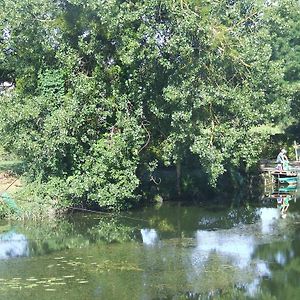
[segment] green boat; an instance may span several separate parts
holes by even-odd
[[[285,193],[296,192],[297,190],[297,186],[295,185],[290,185],[286,186],[281,186],[278,188],[278,192],[281,193]]]
[[[278,180],[278,182],[282,184],[295,185],[297,184],[297,177],[281,177],[280,179],[280,177],[276,180]]]
[[[299,175],[295,172],[290,171],[286,171],[280,170],[282,171],[276,170],[271,173],[273,177],[275,182],[278,182],[282,184],[295,185],[297,184],[298,176]]]

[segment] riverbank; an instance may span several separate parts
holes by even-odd
[[[0,166],[1,170],[0,175],[0,219],[38,219],[51,218],[57,214],[56,210],[48,203],[42,200],[38,201],[33,200],[34,196],[29,185],[28,187],[20,174],[15,173],[12,169],[7,169],[3,170],[3,165],[1,161]]]
[[[0,172],[0,188],[1,194],[5,192],[13,195],[22,188],[23,184],[19,176],[14,173],[10,170],[6,170],[8,171],[4,171]]]
[[[0,197],[1,195],[0,202],[0,218],[6,217],[15,213],[14,210],[17,206],[10,207],[8,204],[15,203],[14,198],[17,193],[22,189],[23,185],[21,178],[21,168],[22,162],[14,157],[5,152],[3,149],[0,149]]]
[[[159,182],[151,188],[145,183],[143,198],[134,206],[129,208],[135,208],[158,202],[171,201],[178,200],[186,202],[199,203],[205,203],[213,201],[219,203],[223,203],[230,202],[232,198],[238,198],[238,203],[246,197],[248,202],[252,196],[257,194],[257,187],[260,187],[260,179],[257,175],[249,180],[237,172],[231,172],[222,177],[218,189],[211,188],[208,184],[207,179],[199,169],[186,169],[182,171],[182,174],[191,181],[190,185],[182,185],[181,193],[178,197],[178,190],[174,189],[177,182],[176,169],[167,169],[155,171],[155,177]],[[31,183],[25,182],[24,175],[24,164],[0,149],[0,195],[6,194],[16,204],[17,212],[10,208],[5,202],[3,197],[0,198],[0,218],[39,219],[55,218],[59,214],[69,211],[73,204],[67,197],[65,201],[61,201],[65,188],[58,185],[54,182],[51,187],[57,192],[49,195],[44,183],[36,181]],[[78,206],[84,209],[100,210],[102,209],[87,202],[85,206]]]
[[[56,215],[56,211],[50,203],[43,201],[45,199],[37,200],[35,196],[35,188],[27,184],[23,176],[24,172],[24,166],[23,162],[14,156],[6,152],[0,147],[0,219],[37,219],[50,218]]]

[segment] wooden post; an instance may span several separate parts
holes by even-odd
[[[294,146],[296,158],[296,161],[298,161],[298,147],[299,147],[296,142],[295,140],[294,142]]]
[[[176,165],[176,181],[177,195],[180,196],[181,196],[181,161],[178,159],[177,158]]]

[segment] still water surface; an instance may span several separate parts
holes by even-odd
[[[285,218],[282,218],[280,211],[277,207],[275,198],[261,204],[236,208],[228,205],[189,205],[180,203],[164,204],[158,207],[150,207],[117,216],[109,215],[77,213],[56,221],[5,223],[0,223],[0,294],[2,300],[53,299],[191,299],[300,299],[300,208],[299,201],[291,201]]]

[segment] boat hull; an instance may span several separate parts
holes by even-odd
[[[295,185],[297,184],[298,178],[297,173],[293,172],[285,171],[275,171],[271,173],[275,181],[278,182],[282,184]]]
[[[276,180],[278,180],[278,182],[282,184],[295,185],[297,184],[297,177],[280,177]]]

